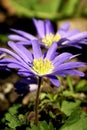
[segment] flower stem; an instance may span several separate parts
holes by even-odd
[[[36,95],[35,108],[35,125],[38,126],[38,112],[39,100],[39,96],[41,83],[41,77],[39,77],[38,82],[38,87]]]

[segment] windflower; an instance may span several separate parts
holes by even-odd
[[[28,78],[22,78],[22,79],[18,81],[14,84],[15,90],[18,94],[25,94],[29,92],[35,91],[38,87],[36,79],[35,80],[32,76],[32,78],[30,77]]]
[[[61,54],[58,54],[56,53],[57,45],[56,43],[53,43],[51,47],[47,50],[47,52],[43,54],[40,47],[40,43],[36,40],[35,40],[33,41],[32,42],[32,51],[34,52],[29,51],[26,47],[20,44],[15,44],[14,42],[10,41],[8,43],[9,47],[11,47],[12,51],[8,49],[2,48],[0,48],[0,51],[6,53],[8,55],[8,59],[7,57],[0,60],[0,64],[2,64],[8,67],[9,68],[17,69],[18,70],[18,74],[23,76],[26,77],[32,77],[34,78],[45,77],[45,76],[49,78],[49,79],[55,86],[59,86],[60,85],[59,81],[57,77],[58,75],[61,76],[66,76],[67,74],[74,75],[84,76],[84,73],[79,71],[75,69],[79,67],[84,67],[85,65],[85,63],[79,62],[71,62],[70,60],[75,57],[75,56],[70,53],[65,52]]]
[[[29,41],[33,40],[37,40],[36,39],[40,40],[40,44],[46,47],[47,48],[48,48],[55,42],[57,42],[59,48],[60,47],[64,47],[71,46],[79,48],[81,48],[81,44],[87,44],[87,32],[81,32],[78,30],[69,30],[70,26],[70,22],[69,24],[68,22],[63,24],[57,31],[56,34],[53,27],[50,21],[49,20],[45,20],[45,21],[33,19],[34,24],[36,28],[38,36],[37,38],[34,36],[30,34],[20,30],[12,29],[11,30],[16,33],[18,34],[12,34],[8,36],[9,39],[17,41],[23,41],[19,43],[26,45],[30,45],[32,43]]]

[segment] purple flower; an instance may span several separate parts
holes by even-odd
[[[57,31],[55,34],[54,29],[50,21],[49,20],[45,20],[45,21],[33,19],[33,21],[37,31],[38,37],[38,41],[39,39],[42,46],[43,45],[47,48],[48,48],[54,43],[52,42],[56,42],[58,43],[58,47],[73,46],[79,48],[81,48],[81,44],[87,44],[87,32],[81,32],[78,30],[69,30],[70,24],[68,23],[63,24]],[[9,39],[18,41],[22,41],[21,44],[28,45],[26,44],[30,45],[31,44],[31,40],[36,40],[37,38],[34,36],[23,31],[12,29],[12,31],[14,31],[16,33],[18,34],[16,36],[15,34],[7,36],[9,37]]]
[[[30,77],[28,78],[23,78],[14,84],[15,89],[18,94],[25,94],[29,92],[35,91],[36,90],[38,86],[36,80],[36,78],[35,80],[32,76],[32,78]]]
[[[5,53],[9,55],[7,56],[11,56],[10,57],[0,60],[0,64],[2,64],[10,68],[14,68],[18,70],[18,74],[19,74],[25,77],[43,77],[45,76],[49,78],[52,83],[56,86],[59,86],[60,84],[58,78],[55,76],[66,76],[67,74],[74,75],[84,76],[84,73],[79,71],[75,69],[79,67],[84,67],[85,65],[84,63],[80,62],[70,62],[71,59],[75,57],[75,56],[70,53],[65,52],[61,54],[58,54],[56,53],[57,45],[56,43],[53,43],[51,47],[50,47],[46,53],[42,54],[41,47],[40,49],[40,44],[37,40],[33,40],[35,41],[32,41],[32,46],[33,52],[30,52],[27,48],[20,44],[16,44],[13,42],[9,41],[8,44],[13,50],[13,51],[4,48],[0,48],[0,51]]]

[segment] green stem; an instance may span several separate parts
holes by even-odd
[[[35,108],[35,125],[38,126],[38,120],[39,122],[38,116],[38,112],[39,100],[39,96],[41,83],[41,77],[39,77],[38,82],[38,87],[36,95]]]

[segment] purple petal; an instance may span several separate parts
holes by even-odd
[[[78,30],[71,30],[67,32],[66,32],[64,36],[61,37],[69,38],[69,37],[80,33],[80,31]]]
[[[79,49],[81,49],[83,48],[79,45],[70,45],[71,47],[75,47]]]
[[[10,68],[14,68],[18,69],[23,68],[23,66],[19,64],[15,63],[9,63],[6,65]]]
[[[34,24],[36,28],[39,38],[41,38],[45,37],[45,32],[44,25],[44,21],[40,20],[33,19]]]
[[[15,59],[14,58],[12,62],[16,62],[22,65],[23,64],[24,67],[27,67],[29,70],[31,70],[30,66],[29,66],[29,63],[27,64],[25,63],[25,61],[22,59],[19,56],[14,53],[13,52],[7,49],[4,48],[0,48],[0,51],[4,52],[15,58]],[[11,62],[11,60],[9,62]],[[17,59],[15,60],[15,59]],[[18,60],[16,61],[16,60]],[[18,61],[18,62],[17,62]],[[6,64],[6,63],[5,64]]]
[[[29,73],[33,73],[33,71],[31,67],[27,64],[25,62],[23,63],[19,62],[21,61],[17,62],[19,61],[12,59],[7,60],[10,62],[6,64],[5,62],[5,64],[10,68],[22,69],[22,71],[25,70],[23,71],[28,71]]]
[[[64,31],[68,31],[70,27],[70,23],[68,22],[67,22],[63,24],[62,25],[59,29],[58,31],[61,31],[59,30]]]
[[[57,43],[58,47],[61,47],[62,44],[68,41],[71,41],[65,38],[61,38]],[[63,46],[62,45],[62,47],[63,47]]]
[[[27,50],[26,48],[24,49],[24,47],[22,45],[18,45],[13,42],[9,41],[8,44],[14,51],[16,51],[16,52],[24,61],[28,63],[31,62],[32,56],[31,53],[27,53],[27,55],[26,55],[26,51],[25,50]],[[25,51],[25,54],[24,51]],[[24,50],[23,49],[24,49]],[[27,55],[28,55],[28,56]]]
[[[70,46],[74,44],[76,44],[81,40],[77,39],[79,40],[71,40],[73,41],[69,40],[68,40],[62,43],[62,45],[70,45]]]
[[[33,43],[30,41],[17,41],[16,45],[17,44],[22,45],[31,45]]]
[[[57,47],[57,43],[53,43],[49,49],[48,50],[45,58],[51,60],[53,59],[58,46]]]
[[[24,62],[23,63],[15,59],[11,58],[6,58],[1,60],[0,59],[0,64],[4,64],[11,68],[17,68],[16,66],[17,64],[18,68],[24,68],[25,68],[29,70],[30,66],[29,68],[29,65]],[[11,64],[16,64],[14,66]]]
[[[7,37],[11,40],[20,41],[28,42],[30,40],[26,40],[28,39],[21,37],[23,36],[15,35],[10,35]]]
[[[16,46],[20,49],[23,54],[24,52],[24,55],[28,57],[31,63],[33,59],[32,53],[22,45],[20,45],[16,43]],[[29,62],[29,61],[28,60],[28,62]]]
[[[20,35],[28,39],[29,40],[35,40],[37,38],[32,35],[23,31],[14,29],[10,29],[14,32],[15,32]]]
[[[71,36],[73,37],[71,37],[67,39],[73,40],[80,39],[78,40],[85,38],[87,38],[87,32],[83,32],[78,34]]]
[[[71,70],[68,69],[66,70],[60,70],[53,73],[55,75],[63,76],[64,78],[67,74],[71,75],[75,75],[83,77],[85,74],[82,72],[78,70],[73,70],[69,69]]]
[[[25,71],[18,71],[18,74],[23,76],[30,77],[28,76],[33,76],[33,74]]]
[[[55,65],[54,63],[55,69],[55,70],[59,70],[72,69],[81,67],[85,67],[85,64],[81,62],[67,62],[69,63],[64,63],[58,66],[57,63],[55,67]]]
[[[58,32],[56,34],[58,33],[61,37],[62,38],[66,38],[64,37],[66,34],[66,32],[61,30],[58,30]]]
[[[82,72],[78,70],[65,70],[64,73],[72,75],[75,75],[83,77],[85,74]]]
[[[34,59],[38,59],[38,58],[42,57],[42,54],[39,41],[35,40],[33,42],[32,40],[32,45],[33,51]]]
[[[83,39],[81,40],[80,40],[79,44],[87,44],[87,39]]]
[[[45,31],[46,29],[45,35],[48,34],[52,33],[53,34],[54,34],[54,30],[52,25],[50,21],[48,20],[46,20],[45,23],[45,29],[46,27]]]
[[[61,86],[60,85],[60,82],[56,76],[51,75],[49,76],[48,76],[51,82],[57,87]]]
[[[74,56],[70,53],[64,52],[66,53],[63,53],[59,55],[52,61],[55,66],[57,64],[58,65],[70,59],[72,58],[70,57]]]
[[[0,52],[1,51],[8,54],[13,57],[20,61],[22,61],[22,59],[17,55],[11,51],[7,49],[3,48],[0,48]]]
[[[81,40],[74,40],[70,41],[72,40],[68,40],[66,41],[65,41],[61,43],[62,47],[65,47],[70,46],[75,47],[80,49],[83,48],[79,45],[77,45],[81,43],[79,41]]]

